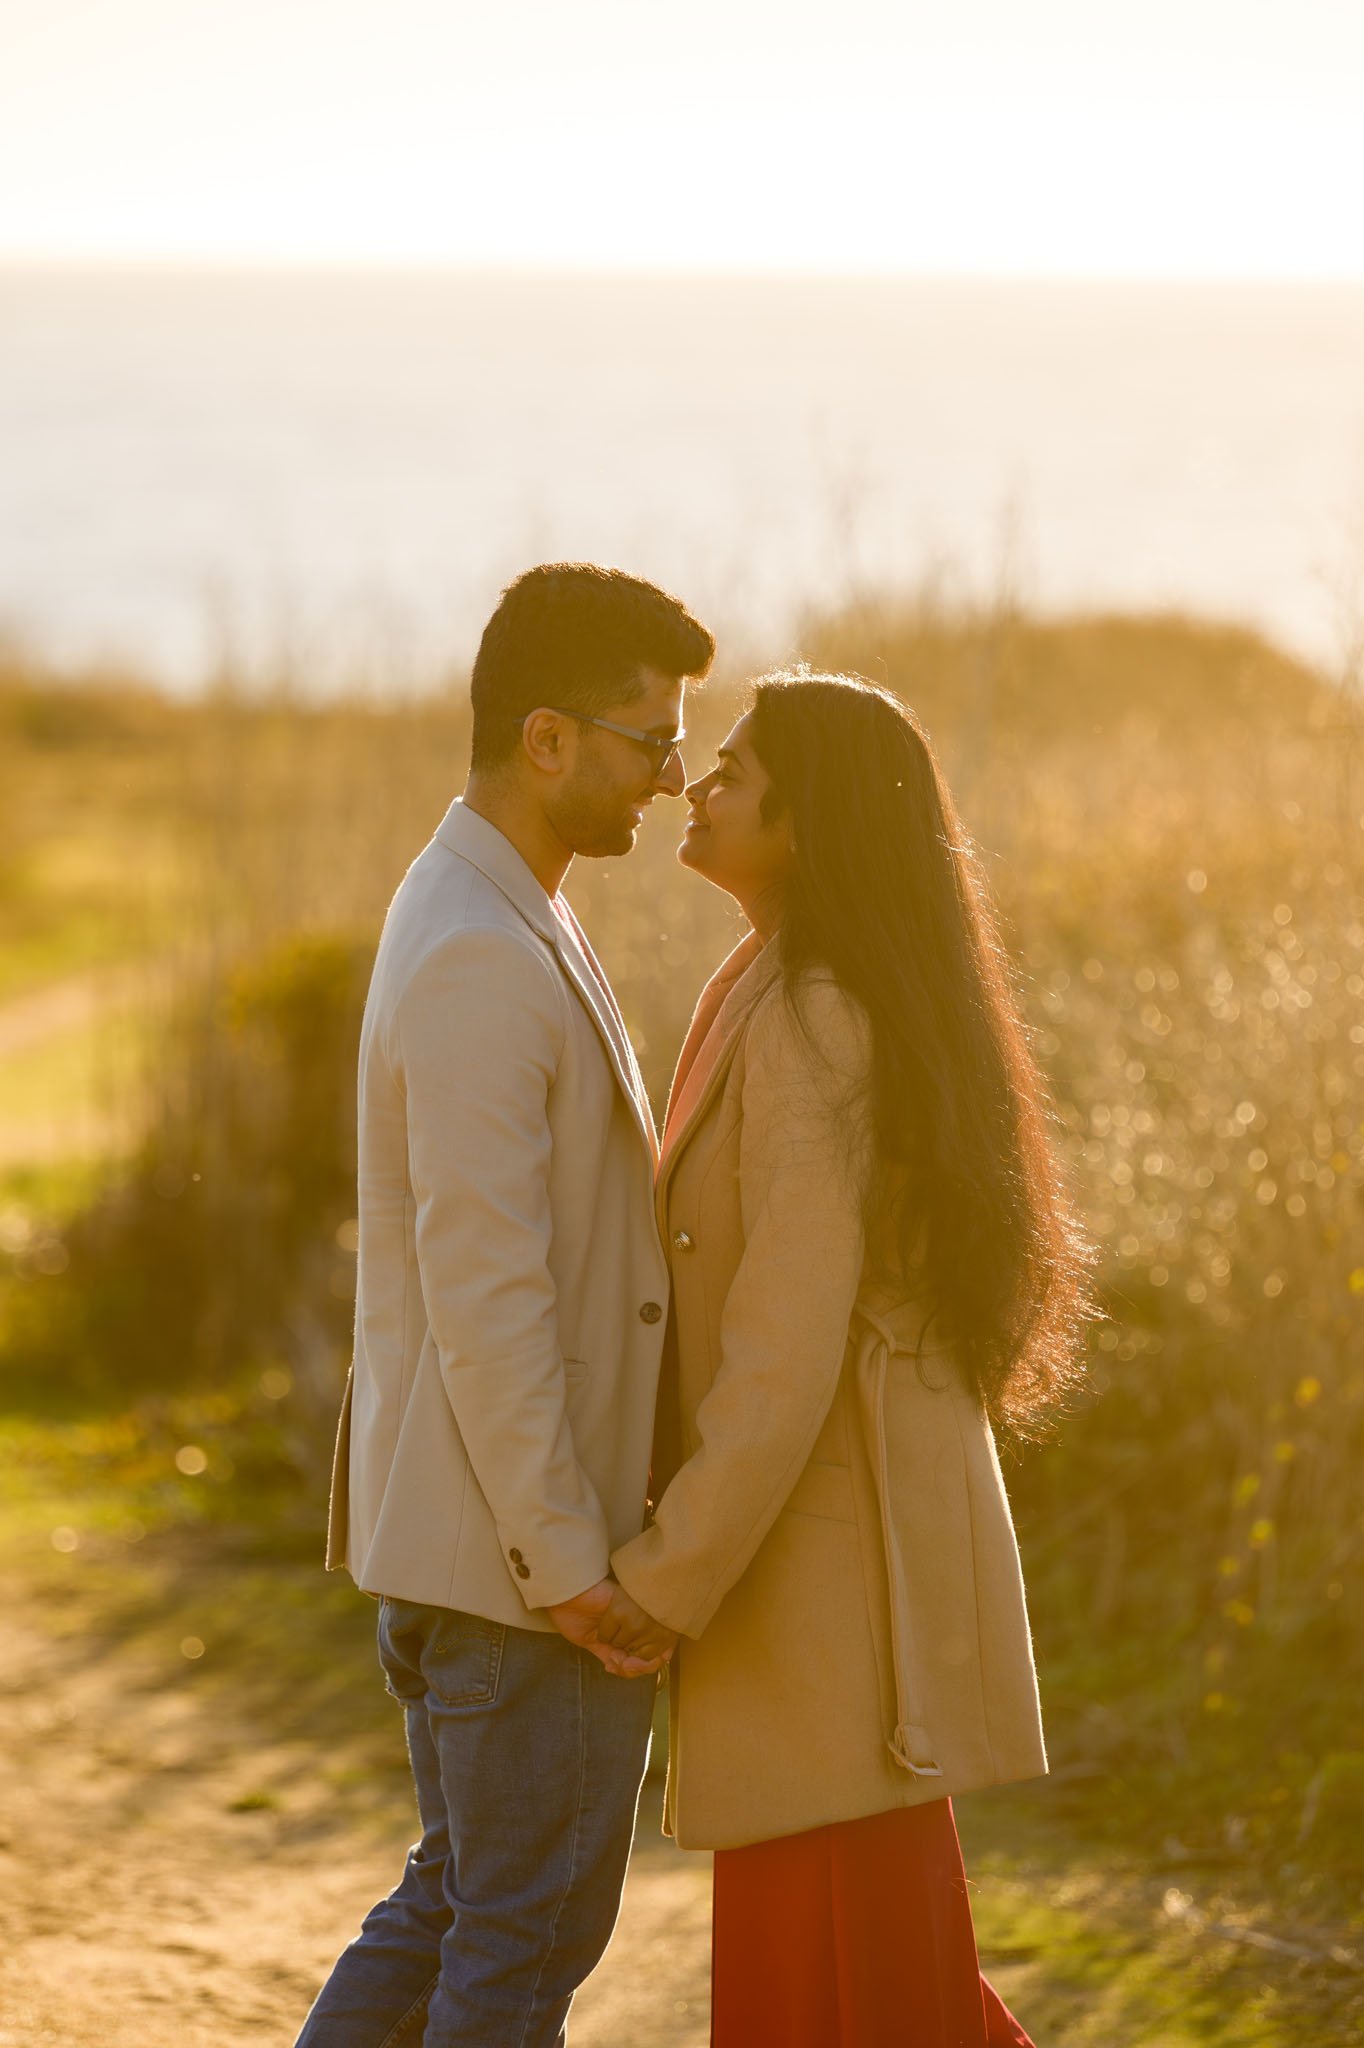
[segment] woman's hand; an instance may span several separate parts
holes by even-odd
[[[631,1656],[652,1663],[655,1667],[670,1660],[678,1640],[677,1633],[647,1614],[617,1582],[610,1580],[610,1603],[597,1623],[598,1639]]]
[[[612,1675],[631,1678],[655,1674],[671,1657],[677,1637],[647,1616],[612,1579],[604,1579],[574,1598],[546,1609],[557,1630],[570,1641],[596,1657]]]

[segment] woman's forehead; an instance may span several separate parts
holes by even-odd
[[[719,752],[733,754],[750,762],[756,759],[749,738],[751,730],[751,714],[744,714],[734,725],[727,736],[720,744]]]

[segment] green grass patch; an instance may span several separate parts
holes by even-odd
[[[958,1811],[983,1968],[1039,2043],[1051,2048],[1300,2048],[1347,2048],[1364,2024],[1364,1974],[1331,1957],[1332,1933],[1290,1874],[1268,1895],[1257,1873],[1236,1858],[1203,1868],[1172,1860],[1152,1841],[1162,1816],[1125,1841],[1097,1848],[1098,1830],[1083,1826],[1068,1788],[1042,1784],[985,1792],[959,1803]],[[1306,1952],[1298,1956],[1229,1937],[1224,1929]],[[1110,1787],[1095,1784],[1082,1797],[1096,1805],[1109,1799]]]
[[[374,1647],[375,1606],[343,1575],[322,1569],[325,1509],[316,1487],[302,1482],[287,1460],[287,1427],[254,1381],[229,1392],[141,1401],[133,1408],[96,1410],[54,1389],[41,1412],[35,1403],[0,1420],[0,1543],[12,1569],[38,1598],[58,1638],[87,1635],[108,1653],[132,1661],[150,1688],[186,1684],[250,1710],[282,1738],[335,1747],[337,1760],[348,1761],[358,1742],[369,1770],[401,1776],[405,1767],[392,1704],[382,1688]]]

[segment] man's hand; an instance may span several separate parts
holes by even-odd
[[[665,1662],[671,1659],[678,1640],[677,1633],[653,1618],[615,1581],[608,1580],[611,1601],[597,1625],[598,1639],[637,1658]]]
[[[655,1674],[670,1657],[676,1638],[668,1631],[659,1629],[633,1602],[627,1602],[634,1616],[648,1625],[646,1631],[638,1632],[629,1618],[616,1611],[615,1602],[629,1599],[608,1577],[572,1599],[545,1609],[556,1628],[566,1639],[593,1654],[611,1674],[631,1678]],[[637,1652],[634,1645],[637,1634],[652,1644],[657,1637],[667,1638],[666,1647]]]

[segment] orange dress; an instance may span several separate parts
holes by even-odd
[[[942,1799],[714,1854],[714,1935],[711,2048],[1034,2048],[1029,2038],[980,1972],[964,1869],[950,1800]]]

